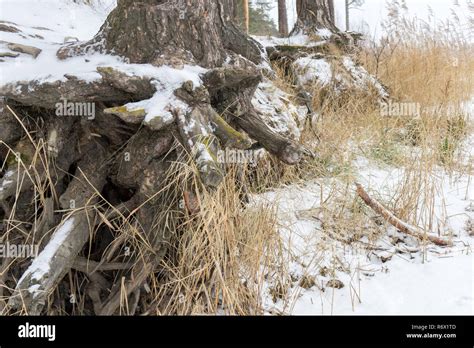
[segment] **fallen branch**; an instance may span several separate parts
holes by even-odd
[[[385,208],[381,203],[374,199],[370,197],[363,187],[358,183],[356,183],[358,195],[362,198],[365,203],[377,213],[381,215],[388,222],[402,232],[422,240],[427,239],[433,243],[440,246],[451,246],[452,243],[441,238],[430,235],[425,232],[421,231],[418,227],[412,226],[406,223],[398,218],[392,213]]]

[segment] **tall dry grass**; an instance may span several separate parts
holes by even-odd
[[[403,9],[403,1],[392,1],[390,7],[390,17],[385,25],[386,33],[380,38],[367,40],[355,58],[387,87],[390,93],[390,103],[407,103],[419,106],[419,114],[382,116],[381,104],[370,93],[364,96],[350,94],[342,96],[325,91],[322,96],[320,86],[314,85],[314,107],[321,113],[316,125],[304,131],[303,142],[317,153],[318,157],[307,170],[312,173],[316,172],[329,175],[350,173],[351,164],[356,157],[361,155],[381,163],[396,166],[410,166],[415,158],[426,165],[425,171],[440,166],[450,170],[465,170],[466,161],[462,149],[464,140],[472,133],[473,126],[466,107],[472,100],[474,93],[474,46],[471,33],[454,18],[435,25],[415,19],[408,19]]]
[[[261,290],[268,272],[274,272],[280,261],[278,256],[281,246],[276,224],[275,211],[271,205],[260,205],[252,207],[245,207],[242,201],[250,188],[249,177],[242,172],[246,167],[231,167],[222,185],[214,192],[208,192],[202,188],[193,165],[189,165],[177,164],[172,173],[174,184],[187,190],[194,192],[194,201],[198,202],[199,211],[193,214],[187,213],[183,217],[172,242],[173,248],[168,257],[162,264],[162,273],[151,278],[151,300],[149,314],[195,315],[202,314],[255,315],[261,314]]]

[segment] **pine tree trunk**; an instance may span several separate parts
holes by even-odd
[[[345,15],[346,27],[346,31],[349,31],[350,29],[350,2],[349,0],[345,0]]]
[[[243,0],[244,17],[245,29],[247,34],[249,33],[250,25],[250,21],[249,4],[249,0]]]
[[[329,8],[330,12],[331,20],[335,25],[336,22],[336,18],[335,13],[334,0],[329,0]]]
[[[293,30],[291,35],[296,35],[300,33],[309,34],[316,32],[319,29],[328,29],[334,32],[338,32],[334,22],[334,9],[332,0],[296,0],[298,17],[297,22]]]
[[[289,33],[288,21],[288,17],[286,4],[286,0],[278,0],[278,5],[279,25],[279,32],[282,37],[287,37]]]
[[[227,57],[226,50],[231,50],[256,63],[260,63],[261,57],[259,46],[239,31],[232,21],[234,13],[234,0],[194,0],[189,4],[185,2],[161,0],[136,1],[132,0],[119,0],[116,8],[109,16],[97,35],[89,42],[67,46],[58,52],[58,57],[63,59],[91,51],[114,53],[129,59],[130,63],[161,65],[171,58],[211,68],[221,66]]]

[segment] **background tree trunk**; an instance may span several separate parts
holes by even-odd
[[[334,24],[336,23],[336,18],[335,11],[334,0],[329,0],[329,7],[331,19]]]
[[[243,2],[244,15],[244,19],[245,29],[247,34],[249,33],[250,23],[250,19],[249,4],[249,0],[242,0]]]
[[[288,21],[288,17],[286,4],[286,0],[278,0],[279,30],[280,35],[283,37],[287,37],[289,33]]]
[[[349,31],[350,29],[350,0],[345,0],[345,15],[346,27],[346,31]]]

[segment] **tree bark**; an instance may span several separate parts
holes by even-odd
[[[349,31],[350,29],[350,0],[345,0],[345,17],[346,27],[346,31]]]
[[[239,7],[237,2],[241,0],[232,0],[232,5],[233,21],[236,22],[237,22],[239,15],[239,10],[238,12]]]
[[[292,35],[296,35],[300,33],[309,34],[316,32],[319,29],[328,29],[334,32],[338,32],[334,22],[334,8],[332,0],[297,0],[297,13],[298,17],[296,25],[292,32]]]
[[[286,4],[286,0],[278,0],[278,4],[279,32],[282,37],[287,37],[289,33],[288,21],[288,17]]]
[[[335,8],[334,4],[334,0],[329,0],[329,7],[330,15],[332,23],[336,24]]]
[[[250,25],[250,21],[249,4],[249,0],[242,0],[243,2],[244,15],[244,19],[245,29],[247,34],[249,33]]]
[[[261,53],[259,45],[255,41],[251,40],[236,28],[232,20],[234,9],[234,0],[195,0],[190,4],[180,1],[154,0],[119,0],[116,8],[112,11],[96,36],[90,41],[83,43],[75,43],[59,50],[58,57],[62,59],[94,51],[112,53],[125,57],[132,63],[142,64],[147,63],[159,66],[164,64],[171,59],[179,59],[184,62],[197,64],[209,68],[221,66],[227,57],[227,50],[233,51],[258,64],[261,60]],[[239,50],[243,45],[245,49]]]

